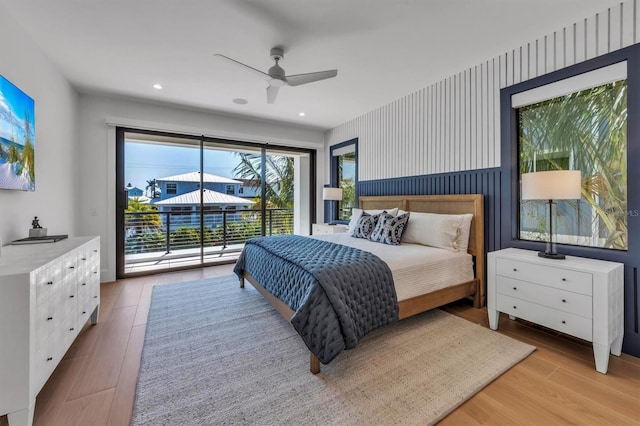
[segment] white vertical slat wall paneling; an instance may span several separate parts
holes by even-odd
[[[585,23],[586,27],[585,29],[586,39],[585,43],[586,49],[586,59],[591,59],[596,57],[596,52],[598,44],[598,41],[596,37],[596,20],[597,14],[596,16],[590,17],[585,20],[587,22]]]
[[[575,63],[583,62],[586,58],[586,43],[587,39],[585,29],[586,31],[586,19],[576,22],[575,31],[576,31],[575,46],[575,50],[576,56]]]
[[[594,57],[638,42],[639,0],[627,0],[613,7],[528,43],[431,85],[365,116],[350,121],[326,133],[329,145],[356,137],[360,137],[360,180],[475,169],[499,165],[499,89]]]
[[[477,158],[477,152],[476,137],[477,133],[476,128],[476,110],[475,106],[476,102],[476,67],[469,69],[470,98],[469,110],[470,140],[469,139],[471,169],[478,169]]]

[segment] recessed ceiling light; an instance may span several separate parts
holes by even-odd
[[[306,116],[305,112],[301,112],[300,111],[299,116],[303,117]]]
[[[156,84],[153,85],[153,88],[159,90],[161,90],[163,88],[162,85],[156,83]]]
[[[249,102],[245,99],[241,98],[237,98],[233,99],[233,101],[234,103],[240,105],[244,105],[248,103]]]

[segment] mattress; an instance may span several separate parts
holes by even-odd
[[[370,241],[365,239],[355,238],[345,233],[332,234],[313,236],[313,238],[321,239],[371,252],[383,260],[391,269],[398,301],[404,300],[472,280],[474,279],[473,258],[469,253],[452,252],[447,250],[416,244],[403,244],[395,246]]]

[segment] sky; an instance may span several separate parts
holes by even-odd
[[[148,180],[192,172],[199,171],[200,164],[199,147],[180,147],[156,144],[131,142],[127,141],[125,145],[125,185],[130,184],[145,191]],[[239,156],[232,152],[217,150],[204,150],[204,172],[224,177],[233,178],[233,169],[239,162]]]

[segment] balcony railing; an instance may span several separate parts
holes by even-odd
[[[147,262],[167,258],[170,253],[173,258],[179,256],[199,257],[199,250],[202,238],[204,253],[241,251],[244,244],[248,239],[262,235],[262,213],[260,209],[239,210],[205,211],[203,215],[204,228],[201,235],[200,212],[125,212],[124,223],[125,228],[124,243],[125,263]],[[293,209],[266,209],[265,235],[293,234]]]

